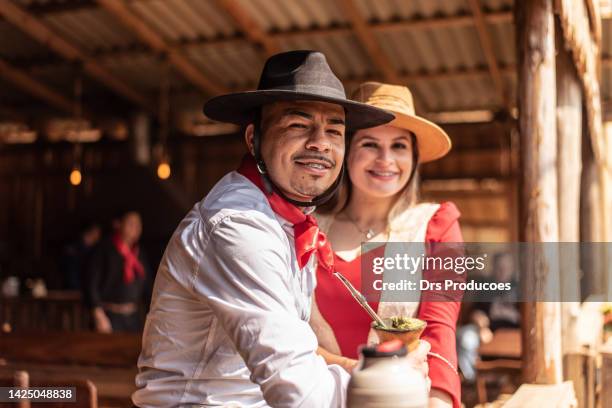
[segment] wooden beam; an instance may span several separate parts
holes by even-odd
[[[383,32],[421,30],[443,28],[453,28],[468,27],[474,24],[473,16],[467,15],[459,15],[455,16],[437,17],[409,20],[404,20],[385,22],[371,23],[372,30]],[[512,23],[512,12],[506,11],[483,13],[484,20],[490,24],[501,24]]]
[[[29,2],[29,4],[25,7],[28,12],[38,16],[44,16],[50,14],[54,14],[70,12],[74,13],[76,12],[95,9],[97,7],[94,0],[63,0],[61,1]]]
[[[50,29],[42,22],[37,18],[16,5],[11,0],[0,0],[0,15],[4,16],[8,21],[44,45],[50,48],[55,52],[61,55],[66,59],[73,62],[80,61],[83,65],[85,72],[117,93],[127,99],[139,106],[150,111],[155,112],[155,105],[144,95],[140,93],[113,75],[93,59],[80,50],[78,47],[65,40]]]
[[[428,72],[423,72],[398,74],[400,83],[414,83],[422,81],[456,80],[479,79],[484,76],[490,75],[487,69],[475,67],[477,68],[447,70]],[[50,67],[55,67],[59,65],[54,60],[47,64],[43,61],[39,61],[35,63],[26,63],[12,64],[18,68],[33,74],[44,72]],[[97,54],[96,60],[103,64],[115,60],[121,56],[127,57],[132,56],[136,56],[143,51],[136,51],[124,50]],[[347,78],[344,79],[345,84],[351,84],[355,85],[368,80],[382,80],[383,78],[369,74],[368,76]],[[516,67],[513,65],[500,67],[500,70],[503,75],[514,75]],[[234,89],[229,90],[234,92]],[[66,62],[61,62],[67,64]]]
[[[237,0],[217,0],[216,3],[231,16],[239,28],[249,40],[257,45],[262,46],[265,51],[266,57],[281,52],[282,48],[279,39],[271,36],[263,29],[256,22],[241,6]]]
[[[508,99],[499,65],[493,49],[493,45],[489,34],[488,27],[484,14],[482,11],[479,0],[468,0],[469,5],[472,12],[474,24],[477,31],[481,46],[483,52],[499,99],[500,104],[507,108],[509,104]]]
[[[21,71],[14,68],[2,59],[0,59],[0,76],[1,76],[11,83],[36,97],[48,103],[53,107],[72,115],[74,112],[74,105],[72,101],[38,81],[32,78]]]
[[[524,298],[530,300],[522,304],[522,321],[523,371],[524,381],[530,383],[559,383],[562,379],[561,332],[561,307],[559,302],[544,301],[558,295],[558,257],[555,251],[545,250],[542,244],[559,242],[558,221],[556,154],[557,139],[555,114],[556,106],[555,53],[553,0],[516,0],[515,4],[516,28],[516,44],[518,67],[518,86],[520,157],[520,176],[519,241],[528,243],[521,257],[521,282]]]
[[[339,4],[344,14],[351,23],[354,32],[366,52],[374,65],[384,78],[385,82],[399,84],[400,78],[393,68],[393,65],[391,61],[381,48],[376,37],[376,35],[367,23],[365,19],[357,9],[356,3],[352,0],[340,0]]]
[[[117,0],[97,0],[98,4],[111,14],[115,16],[121,23],[132,31],[145,43],[156,52],[166,55],[171,64],[187,79],[205,93],[214,95],[228,92],[226,88],[202,74],[200,70],[186,57],[178,50],[173,48],[158,34],[130,11],[128,7],[123,1]]]

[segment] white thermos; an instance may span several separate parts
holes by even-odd
[[[362,348],[359,366],[354,370],[348,386],[347,397],[347,408],[427,408],[429,395],[426,381],[423,375],[414,368],[407,357],[407,350],[403,343],[397,339],[375,346]]]

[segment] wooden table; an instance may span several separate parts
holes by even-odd
[[[482,358],[491,359],[512,359],[521,360],[522,354],[521,333],[520,329],[498,329],[494,334],[492,340],[488,343],[480,345],[479,353]]]
[[[577,408],[577,404],[573,386],[571,381],[567,381],[560,384],[543,385],[539,384],[523,384],[511,398],[507,400],[503,406],[505,408]]]
[[[479,360],[476,364],[476,380],[477,394],[479,403],[484,404],[487,400],[486,379],[487,375],[492,375],[509,374],[514,375],[520,372],[522,365],[522,357],[521,334],[520,329],[499,329],[495,331],[492,340],[488,343],[482,344],[479,349]]]

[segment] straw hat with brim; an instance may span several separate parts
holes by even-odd
[[[347,115],[345,119],[347,129],[354,130],[376,126],[390,122],[395,116],[379,108],[347,99],[342,83],[332,71],[322,53],[314,51],[291,51],[274,55],[267,60],[262,72],[257,90],[223,95],[212,98],[206,102],[203,109],[206,116],[214,120],[242,125],[247,124],[252,121],[257,108],[278,101],[293,101],[297,100],[326,102],[343,106]]]
[[[451,141],[445,131],[432,122],[416,115],[412,95],[409,89],[404,86],[392,85],[375,82],[367,82],[361,84],[353,94],[353,100],[390,111],[395,115],[395,119],[387,124],[400,128],[407,129],[416,135],[419,152],[419,162],[426,162],[438,159],[446,155],[451,148]]]

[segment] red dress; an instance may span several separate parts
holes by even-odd
[[[356,360],[358,346],[366,343],[371,321],[370,317],[355,301],[337,278],[325,272],[318,270],[315,294],[318,308],[333,330],[343,355]],[[456,324],[461,302],[420,302],[417,317],[427,322],[427,327],[421,338],[431,343],[431,351],[439,354],[448,360],[453,366],[457,368],[456,339]],[[426,243],[445,242],[463,242],[458,220],[460,214],[454,203],[444,202],[429,221],[426,233]],[[458,374],[441,359],[433,357],[428,357],[429,375],[432,387],[448,393],[453,401],[453,407],[457,408],[461,406],[460,399],[461,386]],[[343,274],[357,288],[361,288],[361,257],[348,262],[334,254],[335,269]],[[380,247],[362,256],[382,256],[385,247]],[[377,303],[373,302],[369,304],[377,311]]]

